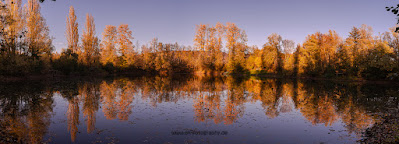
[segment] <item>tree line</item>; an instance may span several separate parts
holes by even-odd
[[[87,14],[81,38],[79,34],[77,18],[74,9],[71,5],[66,21],[66,28],[65,35],[68,43],[61,53],[53,52],[52,39],[49,35],[49,30],[40,11],[40,6],[36,0],[29,0],[23,8],[20,0],[7,0],[1,3],[0,60],[0,71],[2,75],[19,75],[42,74],[57,72],[61,72],[65,74],[120,73],[150,73],[154,74],[193,73],[204,75],[237,74],[251,74],[258,75],[267,74],[289,76],[334,77],[376,79],[394,79],[398,78],[399,62],[399,36],[394,29],[377,35],[373,34],[372,28],[365,25],[358,27],[353,27],[345,39],[341,37],[332,29],[325,33],[318,32],[308,35],[303,43],[296,45],[294,41],[286,39],[275,33],[269,35],[261,49],[256,46],[248,46],[246,32],[233,23],[218,23],[214,26],[202,24],[196,26],[196,33],[193,40],[194,46],[183,46],[176,43],[162,43],[156,38],[143,45],[133,44],[133,33],[128,24],[120,24],[119,26],[107,25],[103,31],[101,40],[97,37],[93,15]]]

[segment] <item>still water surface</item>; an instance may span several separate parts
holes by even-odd
[[[221,78],[195,78],[182,76],[178,79],[165,77],[119,78],[76,80],[56,80],[6,83],[0,84],[0,130],[0,136],[4,142],[43,143],[214,143],[355,143],[362,138],[362,133],[369,127],[380,120],[379,115],[386,113],[391,107],[397,107],[399,102],[398,98],[399,90],[396,86],[312,81],[308,82],[293,80],[251,78],[247,79]]]

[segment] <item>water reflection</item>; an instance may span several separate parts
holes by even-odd
[[[53,110],[53,106],[52,91],[46,88],[39,85],[31,84],[24,84],[20,85],[14,84],[10,84],[6,87],[2,84],[0,88],[1,93],[0,98],[0,109],[1,113],[0,122],[0,129],[1,127],[0,137],[7,138],[5,142],[16,142],[37,143],[41,143],[43,140],[43,138],[47,131],[47,128],[50,123],[51,114]]]
[[[265,116],[269,119],[274,119],[286,114],[300,113],[303,118],[314,126],[321,125],[329,129],[334,128],[334,124],[344,125],[346,133],[356,135],[357,139],[361,139],[362,133],[374,124],[380,122],[380,116],[387,113],[389,109],[398,108],[399,104],[398,95],[399,89],[393,86],[381,85],[369,85],[327,82],[323,83],[319,81],[307,82],[294,80],[268,79],[261,80],[255,78],[245,79],[223,78],[189,77],[182,79],[167,77],[143,77],[139,78],[120,78],[101,80],[88,80],[84,81],[76,80],[41,82],[0,84],[0,107],[0,142],[11,143],[39,143],[58,138],[52,136],[48,129],[52,122],[56,125],[67,125],[67,129],[71,142],[76,141],[78,136],[84,127],[87,134],[93,133],[98,125],[97,119],[104,117],[107,121],[118,120],[118,122],[126,122],[134,116],[133,110],[141,108],[134,103],[136,99],[141,103],[146,103],[154,108],[163,103],[171,103],[176,106],[183,104],[192,104],[191,116],[197,125],[202,123],[228,126],[238,124],[239,119],[245,117],[245,112],[250,113],[254,110],[248,109],[249,105],[255,105],[259,104]],[[64,119],[67,123],[57,123],[54,117],[53,108],[60,104],[54,103],[54,98],[58,93],[68,105]],[[257,121],[267,122],[267,119],[253,119]],[[190,100],[193,103],[182,103]],[[98,115],[101,110],[102,117]],[[245,142],[251,142],[250,138]],[[244,119],[248,123],[252,122]],[[102,121],[100,125],[106,123]]]

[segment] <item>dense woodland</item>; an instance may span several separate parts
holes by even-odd
[[[342,38],[333,29],[325,33],[317,32],[308,36],[302,44],[295,44],[293,40],[288,40],[275,33],[269,35],[265,40],[265,44],[260,48],[256,46],[248,46],[246,32],[233,23],[207,25],[201,24],[196,26],[196,33],[193,39],[194,46],[183,46],[176,43],[172,44],[159,42],[157,37],[144,45],[133,44],[134,36],[128,24],[122,24],[118,26],[107,25],[102,34],[101,40],[97,37],[94,18],[88,13],[81,35],[79,34],[77,18],[73,7],[71,5],[66,21],[67,25],[65,33],[68,44],[61,53],[56,53],[52,44],[52,38],[49,34],[49,30],[43,17],[40,12],[40,3],[36,0],[29,0],[23,8],[21,0],[5,0],[0,10],[1,17],[0,32],[0,75],[7,76],[23,76],[47,74],[79,75],[98,74],[116,74],[120,73],[137,74],[154,74],[169,75],[175,73],[187,73],[205,75],[219,75],[223,74],[240,75],[275,75],[291,77],[338,77],[354,79],[397,79],[399,70],[399,34],[394,32],[394,28],[382,34],[374,35],[372,28],[365,25],[358,27],[353,27],[346,38]]]

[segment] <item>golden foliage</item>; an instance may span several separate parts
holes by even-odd
[[[117,40],[117,31],[116,27],[111,25],[107,25],[103,33],[103,38],[100,47],[100,52],[101,56],[100,60],[103,65],[110,63],[114,65],[115,67],[117,64],[117,50],[116,46]]]
[[[96,32],[95,31],[95,26],[94,19],[91,14],[87,14],[86,17],[85,29],[84,29],[82,37],[82,42],[83,52],[80,56],[80,59],[83,63],[84,64],[88,66],[96,66],[99,62],[99,41],[97,37],[95,36]]]
[[[66,31],[65,33],[68,44],[68,49],[71,49],[73,53],[78,53],[80,52],[80,48],[78,46],[79,39],[78,28],[77,18],[75,14],[75,11],[73,6],[70,6],[69,15],[67,16],[66,25]]]

